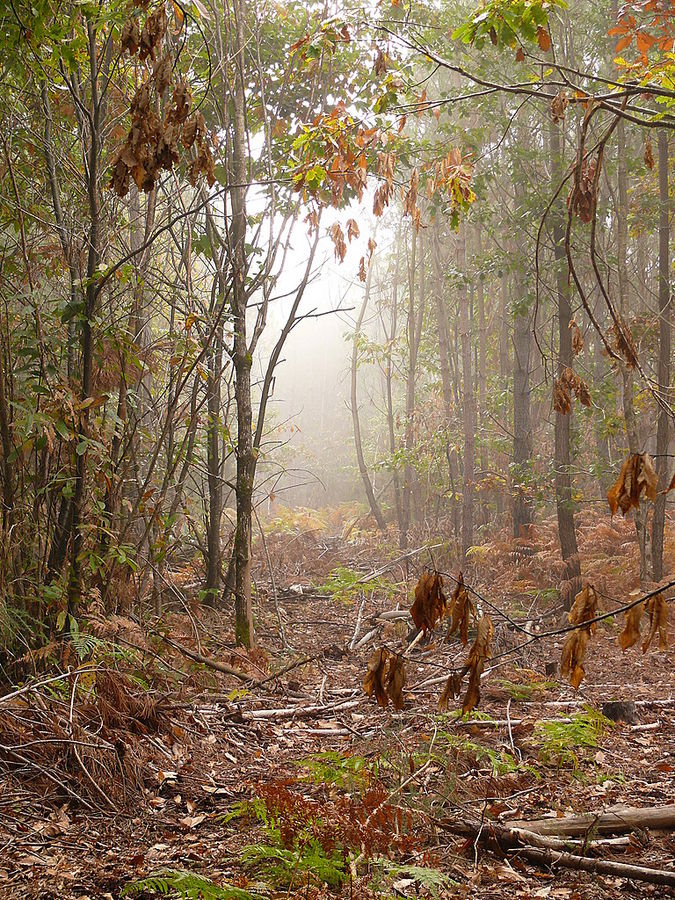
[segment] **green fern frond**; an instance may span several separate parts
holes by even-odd
[[[258,896],[247,891],[230,885],[220,886],[206,878],[189,872],[168,869],[156,872],[146,877],[127,884],[121,891],[121,897],[133,897],[145,892],[152,892],[159,896],[180,898],[180,900],[259,900]]]
[[[458,883],[438,869],[434,868],[396,863],[384,857],[379,857],[373,861],[373,865],[381,869],[386,876],[398,878],[408,878],[427,889],[437,899],[442,893]]]

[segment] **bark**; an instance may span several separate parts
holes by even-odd
[[[490,462],[489,458],[486,426],[487,408],[487,327],[484,282],[482,274],[479,274],[477,285],[477,306],[479,341],[478,346],[477,380],[478,388],[478,443],[480,451],[480,468],[483,473],[487,473]],[[476,245],[477,265],[479,270],[482,262],[482,235],[480,222],[476,227]],[[484,525],[488,523],[488,509],[483,496],[482,509],[482,519]]]
[[[514,314],[513,343],[514,352],[513,359],[513,470],[512,477],[513,499],[513,533],[515,538],[525,536],[525,532],[533,520],[533,510],[532,501],[527,488],[527,479],[531,469],[532,445],[530,382],[531,356],[531,316],[529,310],[521,311],[522,298],[518,297]],[[514,281],[519,293],[525,290],[523,278],[519,277]]]
[[[355,447],[359,470],[371,513],[381,531],[386,531],[386,525],[379,505],[375,497],[372,484],[363,453],[357,395],[358,341],[369,300],[373,269],[373,262],[371,258],[368,270],[363,299],[356,322],[352,347],[351,368],[351,410],[353,426]]]
[[[404,523],[400,480],[397,465],[393,462],[396,451],[396,440],[394,424],[392,385],[393,379],[392,349],[397,330],[398,310],[398,286],[400,251],[400,232],[397,233],[395,266],[391,310],[391,329],[389,333],[385,332],[387,344],[385,379],[387,421],[389,451],[392,462],[392,473],[399,539],[399,546],[403,549]]]
[[[621,119],[617,126],[617,174],[618,190],[616,214],[617,228],[617,268],[620,314],[626,316],[629,303],[629,282],[627,266],[628,226],[628,180],[627,176],[625,124]],[[625,431],[630,454],[638,453],[642,450],[638,423],[634,405],[633,371],[624,364],[620,364],[621,372],[622,405]],[[635,524],[640,554],[640,584],[644,587],[652,578],[652,564],[651,537],[647,524],[647,504],[641,504],[634,512]]]
[[[222,328],[218,327],[214,350],[208,361],[207,403],[208,407],[207,442],[207,473],[209,504],[208,509],[207,544],[207,569],[205,587],[207,605],[215,605],[220,585],[221,557],[221,529],[223,505],[220,442],[221,406],[221,391],[223,347]]]
[[[616,806],[602,813],[587,813],[569,817],[539,819],[530,821],[524,820],[515,820],[510,824],[514,827],[519,827],[544,835],[556,835],[579,836],[587,834],[590,829],[595,833],[609,833],[618,834],[644,828],[671,830],[675,827],[675,803],[662,807],[651,808]]]
[[[669,400],[670,396],[671,332],[672,304],[670,290],[669,227],[669,188],[668,167],[669,161],[668,132],[660,129],[658,137],[659,197],[659,266],[658,270],[659,326],[658,390],[660,401],[658,415],[656,445],[656,467],[659,491],[654,508],[652,530],[653,575],[655,582],[663,578],[663,554],[665,519],[666,492],[669,482],[669,443],[670,413]]]
[[[233,120],[232,125],[232,186],[230,191],[232,211],[230,234],[233,269],[232,276],[232,311],[234,323],[233,354],[233,365],[235,373],[235,398],[237,410],[236,484],[236,528],[234,542],[235,595],[235,635],[237,644],[253,647],[254,635],[251,596],[251,546],[253,487],[255,460],[252,432],[251,373],[252,360],[247,341],[247,298],[246,283],[247,263],[245,243],[246,235],[246,159],[247,155],[244,64],[245,40],[244,28],[245,0],[233,0],[232,45],[234,60]]]
[[[459,512],[456,493],[456,486],[459,480],[459,472],[455,450],[450,448],[450,439],[451,416],[453,400],[451,358],[447,312],[445,302],[444,281],[440,257],[440,248],[437,231],[435,232],[432,257],[435,269],[435,284],[434,297],[439,346],[439,355],[443,400],[444,422],[446,433],[445,450],[449,476],[451,501],[450,505],[456,540],[459,534]]]
[[[463,440],[463,462],[462,515],[461,549],[463,564],[466,565],[466,553],[473,543],[474,510],[473,505],[473,492],[475,445],[475,404],[471,366],[471,336],[469,306],[469,298],[465,281],[462,281],[458,290],[459,316],[459,333],[461,344],[462,370]],[[463,280],[466,272],[466,242],[464,226],[461,226],[459,233],[456,249],[457,270]]]
[[[569,577],[579,577],[580,573],[574,518],[570,464],[571,413],[566,415],[555,411],[555,441],[554,464],[558,529],[563,561],[570,560]],[[553,233],[558,329],[558,378],[565,367],[571,366],[573,361],[572,340],[569,324],[571,318],[570,287],[566,263],[565,236],[562,201],[558,200],[553,211]],[[550,124],[552,182],[556,190],[562,176],[560,125]]]

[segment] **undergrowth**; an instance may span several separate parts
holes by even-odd
[[[339,566],[332,571],[325,582],[316,586],[317,592],[327,594],[334,600],[339,602],[350,603],[358,596],[369,597],[376,593],[392,598],[398,590],[398,585],[379,577],[372,578],[367,581],[363,580],[363,573],[347,567]]]
[[[186,871],[168,869],[161,870],[146,877],[127,884],[121,891],[120,897],[137,897],[142,894],[150,893],[156,896],[179,898],[183,900],[258,900],[259,895],[253,894],[243,889],[228,885],[219,886],[209,879]]]
[[[570,721],[544,721],[535,723],[533,742],[539,749],[539,759],[546,765],[555,765],[559,767],[570,767],[577,770],[579,765],[579,753],[574,751],[596,748],[599,740],[606,729],[612,726],[612,722],[598,711],[587,705],[583,711],[572,716]]]

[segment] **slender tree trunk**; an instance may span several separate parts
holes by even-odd
[[[236,484],[236,510],[237,520],[234,544],[235,590],[235,635],[237,643],[249,647],[254,646],[254,635],[251,596],[251,549],[253,486],[255,465],[252,430],[251,371],[252,362],[247,341],[247,300],[246,283],[247,263],[245,243],[246,235],[246,159],[247,155],[244,64],[245,40],[244,26],[245,0],[233,0],[232,32],[234,68],[232,164],[232,187],[230,192],[232,208],[230,233],[233,265],[232,302],[234,323],[233,364],[235,375],[235,397],[237,409]]]
[[[659,261],[658,278],[659,310],[660,316],[659,325],[658,389],[661,402],[658,412],[656,447],[656,468],[659,479],[659,493],[654,507],[652,531],[653,574],[656,581],[663,579],[663,556],[666,490],[670,468],[668,455],[670,419],[669,413],[671,350],[671,329],[672,307],[670,288],[669,219],[669,182],[668,173],[669,157],[668,132],[660,130],[658,136],[659,196]]]
[[[513,340],[513,464],[512,480],[513,500],[513,533],[515,538],[524,536],[527,528],[533,522],[533,513],[532,500],[528,490],[527,483],[531,474],[532,440],[530,382],[531,354],[532,341],[531,334],[531,318],[529,310],[521,311],[523,306],[522,297],[518,296],[514,315]],[[513,282],[519,294],[525,291],[524,280],[521,273]]]
[[[395,257],[395,265],[391,307],[390,331],[387,335],[384,327],[387,343],[385,378],[386,402],[389,453],[392,460],[392,473],[399,540],[399,547],[403,547],[404,524],[401,489],[398,467],[394,460],[397,449],[394,422],[393,397],[393,370],[392,355],[393,343],[396,337],[398,320],[398,286],[401,245],[400,230],[397,234]]]
[[[458,292],[459,314],[459,333],[461,344],[462,370],[463,436],[463,468],[461,548],[463,564],[466,565],[466,553],[473,543],[474,510],[473,505],[474,458],[475,454],[475,404],[472,375],[471,340],[469,298],[465,280],[466,274],[466,247],[465,226],[460,226],[456,249],[457,267],[461,280]]]
[[[620,314],[625,317],[628,309],[629,297],[629,283],[627,267],[628,225],[628,180],[627,176],[625,124],[621,119],[617,126],[617,157],[618,195],[616,215],[617,223],[617,267]],[[620,362],[623,414],[625,431],[630,454],[642,452],[639,428],[634,403],[633,372],[624,364]],[[643,502],[634,512],[635,523],[640,555],[640,582],[643,587],[652,579],[652,560],[651,537],[647,522],[648,507]]]
[[[483,473],[487,473],[490,463],[488,448],[486,423],[487,411],[487,322],[486,317],[484,280],[482,274],[478,277],[477,288],[477,307],[479,336],[477,376],[478,390],[478,440],[480,451],[480,468]],[[476,253],[479,267],[482,261],[482,232],[480,222],[476,227]],[[488,512],[485,495],[486,492],[482,491],[483,496],[482,509],[482,516],[483,524],[487,524],[488,518]]]
[[[580,577],[580,572],[572,496],[570,456],[571,415],[555,411],[555,454],[554,463],[558,528],[563,561],[570,561],[568,568],[569,577]],[[567,268],[565,264],[566,256],[564,241],[565,234],[562,203],[558,202],[554,211],[553,232],[558,328],[558,378],[566,367],[571,367],[573,361],[572,336],[569,325],[571,319],[570,290]],[[562,175],[560,125],[550,124],[552,181],[556,189]]]
[[[219,326],[215,340],[215,348],[208,361],[208,378],[207,391],[208,395],[207,454],[207,474],[209,501],[207,535],[207,567],[205,587],[207,605],[215,606],[220,586],[221,558],[221,528],[223,508],[220,443],[221,421],[221,392],[223,349],[222,326]]]
[[[361,434],[357,395],[358,343],[369,299],[374,264],[371,257],[369,265],[362,304],[356,321],[352,347],[351,368],[351,410],[356,454],[360,473],[371,513],[381,531],[386,531],[386,525],[379,505],[375,497],[371,480],[364,459]]]

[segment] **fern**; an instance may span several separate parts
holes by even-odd
[[[258,900],[258,896],[247,891],[230,885],[219,886],[210,880],[196,874],[184,871],[167,869],[156,872],[146,877],[127,884],[121,891],[121,897],[132,897],[147,892],[166,897],[177,897],[181,900]]]
[[[373,776],[377,777],[378,771],[378,761],[371,762],[359,755],[346,756],[336,751],[325,751],[299,761],[295,764],[308,770],[308,774],[301,779],[317,784],[332,784],[342,789],[363,789]]]
[[[379,857],[372,862],[374,866],[380,868],[387,877],[408,878],[423,886],[437,899],[442,893],[447,891],[458,883],[438,869],[434,868],[396,863],[384,857]]]
[[[329,854],[314,840],[310,839],[307,843],[291,849],[269,844],[249,845],[243,849],[241,859],[245,866],[263,875],[272,885],[283,885],[289,887],[297,880],[304,880],[305,875],[312,876],[315,880],[332,888],[337,888],[342,884],[346,877],[344,856],[338,849]]]
[[[575,714],[569,722],[562,721],[542,722],[535,723],[534,741],[540,748],[540,760],[546,764],[555,764],[559,767],[566,765],[570,766],[576,770],[580,761],[575,750],[597,748],[599,739],[607,728],[612,726],[612,722],[592,707],[586,706],[584,712]]]

